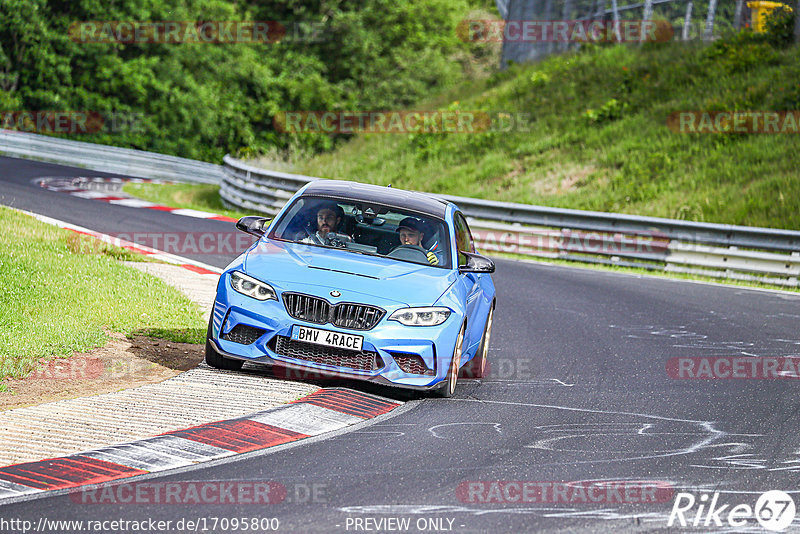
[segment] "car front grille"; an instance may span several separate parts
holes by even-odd
[[[253,343],[265,333],[265,330],[242,324],[238,324],[227,333],[222,335],[222,339],[228,341],[244,345],[249,345]]]
[[[341,303],[334,307],[332,323],[336,326],[343,328],[358,330],[368,330],[375,326],[382,317],[385,312],[379,308],[359,304]]]
[[[405,373],[423,375],[431,375],[435,374],[433,369],[429,369],[419,355],[399,353],[390,353],[400,369]]]
[[[284,293],[283,296],[285,307],[289,315],[294,318],[318,324],[324,324],[329,321],[331,305],[325,300],[320,298],[294,293]]]
[[[283,336],[276,336],[270,344],[272,349],[279,355],[324,365],[345,367],[358,370],[371,371],[384,367],[384,362],[377,353],[368,351],[355,351],[325,346],[299,341]]]
[[[287,293],[283,293],[283,301],[288,314],[294,318],[317,324],[331,323],[338,327],[355,330],[368,330],[372,328],[382,319],[386,312],[382,309],[374,306],[352,303],[340,303],[336,305],[332,305],[325,299],[297,293]]]

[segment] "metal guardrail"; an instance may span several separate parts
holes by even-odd
[[[652,217],[555,208],[443,195],[436,195],[455,203],[469,218],[475,239],[482,250],[538,257],[557,258],[590,263],[601,263],[746,280],[762,281],[778,285],[797,286],[800,275],[800,231],[705,223]],[[318,178],[261,169],[225,155],[223,167],[225,174],[220,191],[223,201],[234,207],[274,215],[292,194],[305,184]]]
[[[156,153],[83,142],[10,130],[0,130],[0,155],[30,159],[143,178],[175,180],[208,183],[221,183],[223,176],[223,171],[220,165]]]
[[[800,286],[800,231],[702,223],[661,218],[555,208],[451,196],[438,195],[457,204],[468,217],[480,250],[510,253],[523,256],[557,258],[590,263],[599,263],[758,281],[787,286]],[[51,162],[137,177],[210,183],[219,183],[222,200],[233,207],[274,215],[301,186],[318,178],[261,169],[225,155],[223,166],[154,153],[62,139],[16,131],[0,130],[0,154]]]

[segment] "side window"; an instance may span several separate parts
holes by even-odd
[[[462,265],[466,264],[466,259],[461,252],[473,252],[475,251],[472,237],[466,222],[462,214],[457,212],[454,219],[456,238],[456,246],[458,254],[458,264]]]
[[[472,236],[471,231],[468,226],[466,222],[466,220],[464,220],[464,224],[466,228],[467,232],[468,246],[469,246],[468,251],[472,253],[476,253],[476,251],[473,237]]]

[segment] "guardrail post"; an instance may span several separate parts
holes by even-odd
[[[652,19],[653,9],[653,0],[645,0],[643,8],[643,14],[642,18],[644,22],[648,22]]]
[[[688,1],[686,12],[683,29],[682,38],[683,41],[689,41],[689,36],[691,23],[693,3]]]
[[[643,13],[642,18],[643,24],[648,22],[652,19],[653,9],[653,3],[652,5],[653,0],[645,0],[643,7]],[[644,43],[645,37],[645,32],[642,30],[640,38],[640,45]]]
[[[565,21],[571,20],[573,8],[573,0],[565,0],[564,2],[562,14],[562,20]],[[568,40],[566,40],[558,46],[563,50],[567,50],[569,48],[569,44]]]
[[[549,24],[553,17],[553,0],[546,0],[544,10],[544,20],[548,21]],[[554,40],[545,43],[545,50],[546,54],[550,54],[554,51],[556,44]]]
[[[622,43],[622,39],[620,31],[620,26],[619,13],[618,9],[617,0],[612,0],[612,12],[614,28],[615,36],[618,43]]]
[[[709,41],[713,39],[713,34],[715,18],[715,13],[717,4],[717,0],[709,0],[708,13],[706,21],[705,29],[703,37],[705,41]]]
[[[735,9],[734,22],[734,29],[738,31],[742,28],[742,16],[743,6],[744,0],[737,0]]]

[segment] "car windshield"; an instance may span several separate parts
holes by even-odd
[[[450,257],[448,233],[443,221],[434,217],[421,215],[399,208],[350,200],[304,196],[297,199],[272,226],[269,238],[321,247],[336,248],[355,253],[384,257],[396,260],[450,269],[451,262]]]

